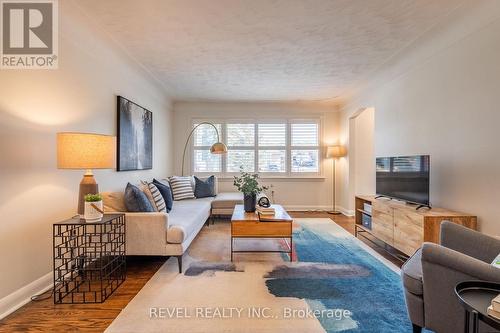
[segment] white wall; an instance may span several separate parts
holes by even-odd
[[[478,215],[481,230],[488,234],[500,235],[500,207],[497,202],[500,197],[500,156],[499,152],[500,96],[500,1],[483,1],[469,2],[420,39],[381,70],[368,85],[358,91],[343,109],[342,122],[342,135],[345,140],[349,130],[348,118],[363,107],[375,107],[375,156],[420,154],[431,154],[431,200],[433,205]],[[342,204],[353,207],[354,193],[346,181],[354,176],[348,165],[343,171],[344,195],[341,200]],[[375,174],[361,176],[363,181],[372,183]]]
[[[175,140],[174,147],[176,164],[173,169],[180,174],[183,147],[188,134],[191,128],[192,120],[197,118],[220,119],[226,118],[231,119],[248,118],[252,119],[294,117],[323,117],[323,131],[322,146],[337,142],[339,136],[338,127],[339,113],[334,106],[321,103],[197,103],[174,103],[174,126]],[[302,210],[313,209],[332,209],[332,176],[331,161],[325,159],[323,166],[324,179],[263,179],[263,184],[273,184],[276,201],[290,209],[298,209]],[[235,191],[231,179],[221,180],[220,190]],[[189,165],[189,156],[186,156],[186,165]]]
[[[56,169],[56,133],[62,131],[83,131],[116,135],[116,95],[123,95],[152,111],[154,115],[154,169],[149,171],[131,172],[117,172],[113,170],[94,171],[101,191],[124,188],[127,181],[170,174],[172,162],[170,155],[172,114],[171,105],[162,87],[130,59],[99,30],[92,25],[71,2],[60,1],[60,21],[59,70],[18,70],[0,71],[0,246],[0,315],[16,302],[22,301],[22,293],[10,294],[42,276],[40,281],[22,290],[30,293],[51,279],[46,274],[52,271],[52,223],[75,215],[79,183],[84,171],[60,170]]]
[[[374,141],[374,124],[375,110],[372,108],[368,108],[363,110],[358,114],[350,119],[350,129],[351,127],[350,136],[352,137],[351,154],[350,163],[353,163],[353,168],[354,176],[350,179],[353,183],[353,187],[355,195],[371,194],[375,192],[375,179],[373,176],[375,172]]]

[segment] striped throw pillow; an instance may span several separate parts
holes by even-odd
[[[166,208],[166,204],[163,197],[155,184],[151,182],[150,182],[143,184],[143,191],[146,195],[151,203],[155,211],[162,212],[167,212]]]
[[[187,199],[191,199],[195,198],[192,185],[191,183],[192,177],[187,176],[185,177],[178,176],[174,176],[169,179],[172,192],[175,201]]]

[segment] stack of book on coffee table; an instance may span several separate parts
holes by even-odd
[[[272,216],[274,216],[276,212],[275,208],[271,207],[262,207],[258,206],[256,209],[259,215]]]
[[[491,301],[491,305],[488,307],[487,312],[488,315],[496,319],[500,320],[500,295],[498,295]]]

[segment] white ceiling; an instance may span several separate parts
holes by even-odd
[[[234,101],[307,100],[328,100],[338,98],[367,78],[393,56],[422,34],[459,4],[457,0],[168,0],[80,0],[76,3],[86,12],[139,62],[163,83],[174,100],[230,100]]]

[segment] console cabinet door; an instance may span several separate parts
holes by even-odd
[[[391,202],[386,202],[386,200],[378,199],[380,200],[374,200],[372,203],[372,210],[376,210],[382,213],[389,214],[387,215],[392,215],[393,213],[393,208],[388,204]]]
[[[376,237],[388,244],[393,246],[394,229],[393,226],[393,215],[373,208],[372,206],[372,234]]]
[[[394,247],[406,254],[411,256],[422,245],[424,233],[424,216],[406,209],[396,209],[394,211]]]

